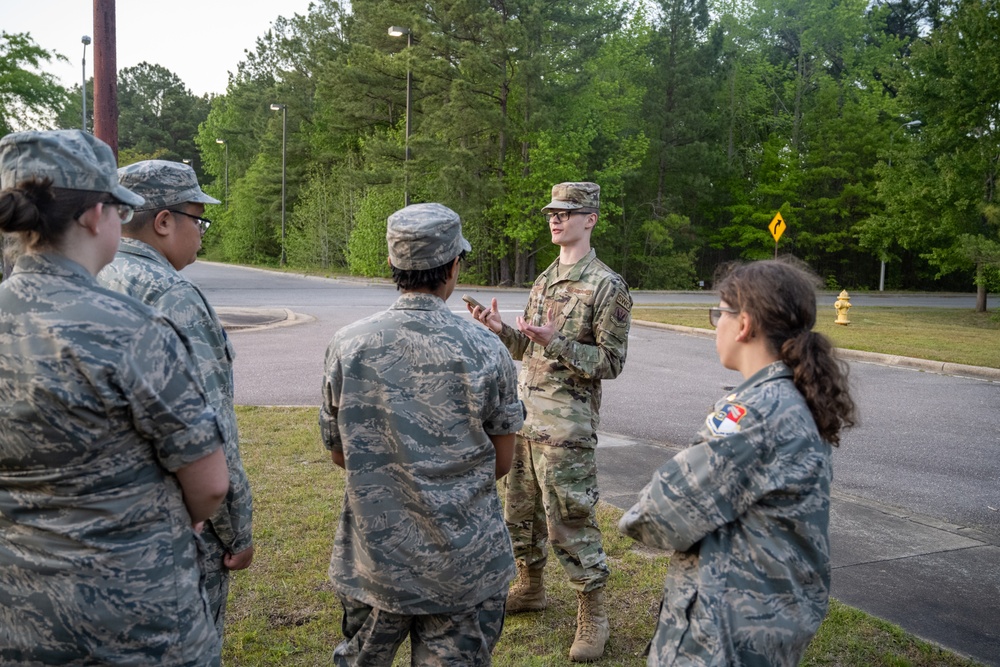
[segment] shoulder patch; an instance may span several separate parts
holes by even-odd
[[[706,420],[706,426],[713,435],[723,435],[735,433],[741,430],[740,422],[747,412],[746,408],[736,403],[726,403],[717,411],[709,415]]]
[[[629,318],[629,314],[632,306],[632,300],[626,291],[619,291],[615,298],[614,309],[612,313],[612,319],[615,324],[620,327],[624,327]]]

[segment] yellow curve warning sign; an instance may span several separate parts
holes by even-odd
[[[786,228],[786,224],[778,211],[768,226],[768,228],[776,243],[778,242]]]

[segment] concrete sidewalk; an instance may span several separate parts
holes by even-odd
[[[833,490],[831,504],[832,595],[840,601],[901,626],[905,630],[959,654],[1000,667],[1000,538],[842,493]],[[651,480],[652,471],[679,451],[681,447],[632,440],[625,437],[601,433],[597,453],[601,499],[623,510],[631,507],[642,488]]]

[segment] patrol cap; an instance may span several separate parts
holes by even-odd
[[[583,208],[592,209],[596,212],[599,208],[599,202],[600,186],[590,182],[565,182],[553,186],[551,194],[552,201],[543,208],[543,212],[550,210],[571,210]]]
[[[464,251],[471,251],[471,244],[462,236],[460,216],[451,209],[438,203],[423,203],[408,206],[390,215],[388,219],[386,236],[390,261],[394,267],[404,270],[425,270],[442,266],[457,257]]]
[[[196,174],[191,166],[177,162],[161,160],[145,160],[118,169],[118,179],[123,186],[127,187],[145,198],[145,204],[137,210],[157,210],[184,203],[220,204],[221,202],[203,192],[198,183]]]
[[[117,164],[111,148],[101,140],[81,130],[58,130],[54,131],[27,131],[8,134],[0,140],[0,189],[15,188],[18,183],[34,177],[50,179],[54,187],[96,192],[107,192],[120,202],[136,207],[143,203],[143,197],[120,185],[117,176]]]

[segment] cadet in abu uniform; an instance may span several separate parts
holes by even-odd
[[[329,578],[344,608],[344,640],[334,649],[335,666],[390,665],[402,641],[411,638],[411,664],[487,667],[504,623],[504,607],[515,563],[495,484],[510,468],[516,430],[523,424],[523,407],[517,396],[515,364],[496,336],[450,311],[446,302],[457,284],[461,258],[472,248],[462,234],[459,215],[439,203],[407,205],[388,218],[386,239],[394,283],[402,293],[389,309],[339,329],[327,349],[320,415],[321,435],[334,463],[346,470],[346,493],[329,568]]]
[[[15,133],[0,139],[0,231],[17,234],[25,247],[9,279],[0,284],[0,624],[0,665],[160,665],[174,667],[218,666],[221,643],[212,623],[198,559],[201,545],[193,525],[208,518],[226,495],[228,484],[221,426],[203,391],[183,335],[166,318],[139,301],[99,286],[94,277],[116,254],[123,225],[143,199],[118,183],[114,155],[107,145],[82,130]]]
[[[742,373],[745,382],[718,402],[693,443],[660,468],[618,525],[621,532],[648,545],[676,550],[668,569],[658,623],[649,648],[648,666],[796,666],[827,611],[830,577],[828,532],[832,446],[838,445],[840,429],[855,423],[855,407],[848,391],[847,368],[834,358],[829,340],[812,330],[816,315],[814,277],[803,268],[784,261],[764,261],[735,267],[717,283],[720,305],[710,310],[710,323],[716,327],[716,347],[722,366]]]
[[[123,236],[115,259],[99,273],[98,280],[105,287],[129,295],[160,311],[188,336],[191,346],[190,350],[207,396],[217,413],[225,438],[225,451],[231,486],[226,499],[205,525],[202,535],[207,551],[203,561],[206,571],[205,582],[217,631],[223,637],[229,585],[229,571],[248,568],[253,558],[251,492],[240,454],[234,400],[233,365],[235,351],[216,313],[201,290],[181,273],[181,269],[195,262],[202,238],[210,222],[202,217],[206,204],[221,203],[202,191],[193,168],[182,163],[162,160],[146,160],[118,169],[119,182],[145,199],[131,220],[121,228]]]

